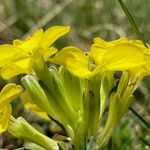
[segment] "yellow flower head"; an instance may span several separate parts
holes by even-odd
[[[144,54],[145,48],[139,43],[141,42],[137,40],[133,40],[129,41],[128,39],[124,38],[123,38],[109,42],[105,41],[100,38],[94,38],[94,43],[91,48],[91,49],[87,56],[84,52],[79,49],[75,47],[69,47],[65,48],[56,54],[53,58],[49,59],[49,61],[53,62],[53,63],[66,65],[67,69],[75,75],[80,77],[83,78],[88,78],[100,72],[107,71],[105,70],[119,71],[128,70],[135,67],[144,65],[146,63],[145,58],[145,52]]]
[[[34,58],[34,54],[39,53],[43,56],[45,60],[50,56],[56,53],[58,51],[54,48],[50,47],[57,39],[65,34],[69,31],[70,27],[68,26],[55,26],[48,29],[47,29],[44,33],[42,29],[38,30],[30,37],[23,41],[19,40],[18,39],[13,41],[13,45],[6,44],[0,46],[0,68],[1,68],[0,72],[1,76],[5,79],[9,79],[17,75],[25,73],[30,73],[32,70],[32,65]]]
[[[21,86],[13,84],[14,83],[10,83],[8,84],[4,87],[0,93],[0,133],[5,131],[7,128],[9,121],[9,120],[11,113],[11,106],[10,104],[12,100],[18,96],[22,89]]]

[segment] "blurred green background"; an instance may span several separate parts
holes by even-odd
[[[33,33],[36,29],[41,28],[47,29],[48,27],[56,25],[70,25],[71,29],[70,33],[66,36],[58,40],[55,44],[56,47],[61,48],[67,45],[73,45],[78,47],[86,51],[90,50],[90,46],[93,42],[93,37],[99,36],[107,40],[112,40],[121,37],[127,37],[131,39],[137,38],[130,25],[123,11],[117,1],[118,0],[0,0],[0,44],[7,43],[11,43],[13,39],[19,38],[23,39]],[[150,144],[150,130],[129,110],[116,129],[112,136],[113,142],[113,150],[149,150],[150,146],[147,145]],[[130,11],[139,29],[143,35],[146,42],[149,43],[150,33],[150,0],[124,0],[127,7]],[[147,122],[150,122],[150,78],[146,77],[143,82],[138,89],[135,94],[135,99],[132,106]],[[23,111],[21,106],[17,106],[16,111],[14,114],[16,117],[21,114],[30,122],[37,128],[41,131],[51,135],[53,132],[61,132],[59,128],[56,129],[56,125],[47,123],[43,126],[43,120],[34,116],[29,115],[29,112]],[[6,133],[1,135],[0,136],[0,148],[13,149],[21,146],[25,143],[23,141],[14,139]],[[14,108],[18,103],[14,104]],[[34,123],[37,121],[39,123]]]

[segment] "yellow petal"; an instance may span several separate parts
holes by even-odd
[[[40,42],[40,47],[44,49],[46,49],[51,45],[59,38],[69,32],[70,28],[69,26],[56,26],[52,27],[46,30],[43,35],[42,40]]]
[[[58,50],[54,47],[51,47],[47,49],[44,53],[44,60],[47,61],[49,57],[57,53]]]
[[[1,45],[0,48],[0,67],[5,66],[3,65],[9,64],[16,55],[17,53],[21,53],[23,51],[19,48],[17,48],[13,46],[8,44],[3,44],[5,45]]]
[[[40,29],[38,30],[30,37],[29,37],[24,41],[18,40],[18,39],[13,41],[13,45],[22,49],[27,52],[32,54],[34,50],[34,49],[38,48],[40,43],[39,43],[41,40],[43,36],[43,31],[44,30]]]
[[[142,41],[138,40],[132,40],[128,41],[130,42],[137,45],[145,48],[145,46],[144,46]]]
[[[49,120],[49,118],[46,113],[47,112],[42,111],[33,101],[27,91],[25,91],[22,95],[22,102],[25,108],[28,109],[29,109],[34,113],[43,118],[47,120]]]
[[[17,85],[13,83],[7,83],[9,84],[5,85],[0,94],[0,111],[6,106],[10,103],[11,103],[12,100],[17,97],[22,90],[21,86]]]
[[[19,59],[12,63],[12,65],[16,65],[19,69],[20,68],[27,71],[24,73],[30,73],[31,71],[32,64],[31,63],[31,57],[30,57],[26,56],[28,57],[23,57]]]
[[[75,47],[71,46],[69,47],[67,47],[63,49],[58,53],[51,59],[53,61],[50,61],[57,64],[66,65],[68,70],[73,74],[76,76],[78,76],[84,78],[86,75],[86,77],[90,75],[91,73],[88,67],[89,63],[88,65],[88,60],[85,54],[79,49]]]
[[[123,37],[122,38],[111,41],[106,41],[99,37],[95,38],[94,37],[94,42],[95,46],[101,47],[102,48],[106,48],[111,47],[116,44],[123,42],[127,42],[129,40],[127,38]]]
[[[18,47],[11,45],[7,45],[9,44],[0,46],[0,59],[1,75],[6,79],[10,79],[10,78],[15,76],[21,73],[27,73],[30,72],[26,70],[30,70],[31,72],[31,67],[30,63],[31,55],[26,52],[22,49]]]
[[[22,74],[26,74],[31,72],[31,68],[27,68],[25,69],[18,66],[14,63],[13,65],[13,63],[11,64],[6,66],[2,68],[1,67],[0,73],[3,79],[8,80],[18,75]]]
[[[0,112],[0,133],[1,133],[7,130],[8,124],[9,122],[12,109],[10,104],[8,105],[1,111]]]
[[[84,52],[83,52],[79,49],[75,47],[71,46],[70,47],[66,47],[60,51],[53,57],[49,59],[49,61],[54,63],[57,64],[62,65],[66,65],[67,69],[73,74],[76,76],[83,78],[90,77],[96,74],[99,70],[95,69],[95,70],[90,71],[89,66],[89,62],[87,57]]]
[[[150,54],[145,54],[145,59],[146,63],[143,65],[139,67],[136,67],[130,70],[131,73],[134,74],[139,77],[144,77],[150,75]],[[150,52],[150,48],[148,49],[146,50]]]
[[[106,51],[107,53],[108,49],[118,43],[122,43],[128,41],[126,38],[122,38],[112,41],[105,41],[102,39],[98,37],[94,39],[94,43],[91,47],[91,49],[89,55],[91,55],[93,58],[96,65],[101,65],[102,58],[105,53]]]
[[[104,55],[101,62],[101,67],[105,69],[106,70],[128,70],[128,69],[144,65],[145,63],[144,53],[142,48],[134,44],[128,42],[124,42],[124,43],[117,44],[108,50]]]
[[[93,56],[94,62],[96,65],[100,65],[102,60],[102,58],[105,53],[105,51],[106,53],[108,49],[104,48],[101,48],[95,45],[92,45],[92,46],[89,54],[92,58]]]
[[[87,58],[83,52],[79,49],[75,47],[71,46],[68,47],[66,47],[60,51],[53,57],[49,59],[49,61],[54,63],[57,64],[62,65],[66,65],[66,61],[68,58],[72,58],[76,60],[81,59],[81,61],[86,61],[88,65]]]
[[[68,59],[66,65],[68,70],[73,74],[76,76],[77,76],[81,78],[89,78],[93,76],[99,72],[99,70],[97,70],[97,68],[91,71],[89,70],[88,66],[87,61],[77,60],[69,58]]]
[[[20,74],[30,73],[32,70],[31,56],[30,55],[26,53],[22,50],[22,52],[16,53],[9,63],[10,64],[4,64],[6,65],[2,67],[0,71],[0,73],[2,77],[3,78],[7,80]]]

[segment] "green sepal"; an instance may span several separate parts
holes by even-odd
[[[49,103],[53,111],[55,112],[56,116],[56,120],[64,125],[70,124],[72,126],[74,125],[77,115],[77,114],[72,107],[68,102],[67,98],[67,94],[65,90],[59,74],[57,68],[53,66],[50,68],[49,69],[46,63],[44,63],[44,59],[41,57],[39,57],[37,61],[34,64],[34,70],[41,86],[45,93]]]
[[[106,124],[103,130],[98,136],[97,138],[97,142],[100,146],[100,147],[106,142],[107,142],[110,137],[113,130],[118,122],[120,118],[119,112],[120,108],[121,99],[120,99],[118,94],[117,93],[113,93],[111,96],[109,108],[109,112]]]
[[[16,119],[15,118],[11,116],[7,131],[13,136],[17,138],[29,141],[35,143],[44,148],[50,150],[59,150],[59,147],[56,141],[44,135],[31,126],[24,118],[20,117]]]
[[[45,72],[49,78],[49,82],[47,83],[46,84],[43,78],[41,81],[41,85],[44,90],[49,102],[49,103],[56,114],[57,118],[59,118],[58,122],[59,121],[67,125],[68,124],[70,124],[72,126],[76,121],[77,113],[68,102],[68,97],[63,84],[56,68],[54,67],[52,67],[48,69],[47,72]]]
[[[66,93],[67,94],[67,98],[68,102],[76,112],[82,112],[83,110],[83,100],[82,102],[83,94],[83,90],[85,87],[85,80],[83,79],[81,79],[75,76],[68,71],[65,67],[61,66],[59,70],[59,74]]]
[[[121,107],[120,111],[119,115],[120,113],[120,118],[125,114],[131,104],[133,100],[133,96],[132,93],[133,95],[132,88],[133,87],[128,87],[125,92],[122,98],[121,99],[121,104],[120,109]]]
[[[54,117],[55,115],[55,114],[50,105],[49,104],[48,100],[45,94],[45,93],[39,84],[36,78],[32,75],[26,75],[26,76],[21,79],[21,80],[27,91],[31,97],[35,104],[37,104],[43,111],[47,112],[50,116]]]
[[[128,109],[133,99],[132,93],[133,95],[133,89],[135,85],[133,84],[130,85],[129,75],[128,72],[123,72],[123,73],[120,80],[116,93],[112,93],[110,98],[109,111],[109,112],[106,124],[101,134],[98,135],[97,140],[98,144],[101,146],[108,141],[108,140],[111,135],[113,130],[116,126],[122,117]]]
[[[98,131],[99,126],[100,110],[100,89],[101,75],[99,74],[95,76],[93,76],[95,77],[88,80],[85,80],[84,85],[85,88],[83,96],[83,111],[82,116],[80,122],[80,124],[74,134],[75,134],[73,141],[72,140],[74,147],[75,145],[75,149],[87,149],[87,144],[90,137],[95,135]]]
[[[105,72],[102,77],[100,89],[100,120],[106,107],[107,102],[109,98],[110,92],[114,85],[115,78],[114,77],[114,72],[112,72],[108,71],[110,72]]]
[[[124,92],[125,92],[129,82],[129,72],[125,71],[123,73],[122,71],[122,76],[121,77],[118,85],[117,92],[120,96],[121,98],[123,96]]]
[[[101,74],[99,74],[88,80],[87,80],[85,88],[85,92],[83,98],[83,121],[82,132],[84,132],[84,136],[89,137],[94,135],[98,131],[100,118],[100,90]]]

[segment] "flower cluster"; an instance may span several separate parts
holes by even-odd
[[[59,51],[51,45],[59,38],[69,32],[70,26],[54,26],[43,32],[43,29],[38,30],[30,37],[23,41],[19,40],[14,40],[12,45],[6,44],[0,46],[0,74],[3,79],[8,80],[21,74],[23,75],[21,80],[25,89],[22,93],[22,87],[13,83],[8,83],[2,90],[0,94],[0,133],[6,130],[16,137],[34,141],[37,145],[44,146],[37,140],[44,139],[50,143],[43,148],[59,149],[58,148],[56,141],[52,140],[47,137],[37,133],[33,128],[21,119],[21,123],[17,120],[10,118],[11,112],[11,101],[17,97],[21,92],[21,97],[24,107],[30,109],[36,114],[48,120],[51,118],[61,124],[65,130],[76,150],[77,149],[83,149],[94,140],[100,147],[106,142],[107,142],[113,130],[127,110],[132,101],[134,92],[144,77],[145,76],[150,74],[150,48],[145,48],[140,40],[129,40],[126,38],[122,38],[109,42],[97,37],[88,52],[85,51],[73,46],[66,47]],[[102,131],[99,130],[99,126],[108,101],[109,101],[109,109],[107,121]],[[30,136],[26,135],[24,127],[31,131]],[[116,72],[120,72],[121,74],[117,79],[115,76]],[[37,139],[31,137],[34,132],[37,134]],[[118,83],[116,89],[112,90],[116,84],[116,80]]]

